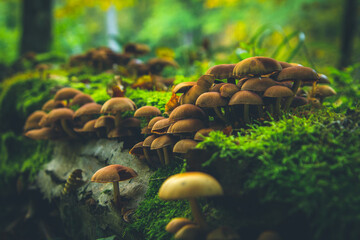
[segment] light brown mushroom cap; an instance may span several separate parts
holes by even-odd
[[[193,240],[198,239],[202,239],[204,234],[204,232],[198,225],[190,224],[189,224],[184,226],[175,234],[174,239],[181,239],[185,240],[189,239]]]
[[[157,138],[159,137],[156,135],[151,135],[147,137],[143,142],[143,147],[151,147],[152,142]]]
[[[102,168],[97,171],[92,177],[91,180],[92,182],[103,183],[108,183],[112,182],[123,181],[131,179],[137,176],[138,174],[131,168],[123,166],[118,164],[113,164],[115,165],[110,165]]]
[[[174,122],[184,119],[194,118],[204,120],[208,119],[207,118],[207,116],[202,109],[192,104],[184,104],[180,106],[179,106],[173,110],[169,116],[169,121],[173,123]]]
[[[179,218],[174,218],[167,224],[165,229],[167,232],[175,234],[177,232],[184,226],[190,224],[191,224],[195,225],[196,224],[192,221],[186,218],[178,217]]]
[[[168,118],[163,118],[165,119],[162,119],[156,122],[153,126],[151,130],[152,133],[161,134],[167,133],[166,132],[168,128],[171,124]]]
[[[157,149],[164,148],[164,147],[172,145],[176,143],[176,141],[173,136],[168,135],[164,135],[155,139],[152,142],[150,148],[151,146],[151,150],[155,150]]]
[[[208,137],[210,133],[211,132],[215,130],[212,128],[203,128],[196,132],[195,137],[194,135],[194,140],[199,141],[203,141],[204,139],[204,137]]]
[[[165,119],[165,117],[159,116],[157,117],[152,118],[148,124],[147,128],[151,130],[154,125],[157,121],[159,121],[163,119]]]
[[[100,112],[102,105],[98,104],[94,102],[90,102],[92,103],[87,103],[82,106],[78,109],[76,110],[73,117],[75,118],[87,115],[100,114]]]
[[[136,156],[142,156],[144,155],[143,148],[143,142],[140,142],[136,144],[130,149],[129,153]]]
[[[62,101],[54,101],[54,99],[52,99],[48,100],[42,107],[42,110],[47,112],[53,110],[51,109],[60,108],[66,107],[65,106]]]
[[[204,108],[209,108],[225,106],[229,103],[228,102],[225,98],[221,97],[220,93],[216,92],[206,92],[202,94],[201,94],[196,101],[196,106]]]
[[[95,126],[94,128],[97,119],[93,119],[95,120],[91,120],[85,123],[83,127],[81,128],[73,129],[77,132],[85,132],[83,133],[90,132],[95,132],[96,130]]]
[[[24,134],[25,136],[34,140],[46,140],[51,139],[53,138],[55,134],[53,130],[51,128],[45,127],[46,128],[36,129],[35,129],[28,131]]]
[[[233,75],[238,77],[242,77],[248,75],[263,75],[271,73],[278,71],[281,71],[282,68],[279,62],[274,59],[265,57],[252,57],[245,59],[236,64],[233,71]]]
[[[113,116],[100,116],[96,121],[95,126],[93,127],[98,128],[105,127],[114,128],[115,122],[115,117]]]
[[[87,103],[88,103],[94,102],[93,98],[90,95],[82,93],[77,94],[74,98],[73,97],[71,104],[70,102],[69,106],[73,106],[77,105],[81,106]]]
[[[258,92],[264,92],[267,88],[280,84],[275,81],[269,78],[265,78],[267,77],[263,78],[253,78],[249,79],[242,85],[241,90],[253,91]]]
[[[294,67],[289,67],[282,70],[277,77],[277,81],[285,81],[302,80],[303,82],[308,81],[313,81],[311,82],[318,80],[319,78],[318,74],[311,68],[299,66],[292,66]]]
[[[320,85],[316,86],[315,94],[315,98],[316,96],[323,97],[329,97],[335,95],[336,95],[336,91],[331,87],[328,85]]]
[[[183,153],[181,154],[187,153],[188,150],[194,148],[195,148],[198,143],[197,141],[190,139],[183,139],[179,141],[174,145],[173,150],[174,153]]]
[[[68,120],[72,120],[73,118],[74,113],[73,110],[66,108],[57,108],[59,109],[54,109],[49,112],[45,118],[45,125],[51,123],[52,123],[58,120],[63,119]]]
[[[219,92],[220,94],[220,88],[227,83],[216,83],[218,84],[214,84],[209,90],[209,92]]]
[[[215,178],[208,174],[201,172],[186,172],[173,175],[166,179],[160,188],[158,194],[160,199],[165,200],[175,200],[192,198],[205,197],[216,196],[223,195],[223,190],[220,184]]]
[[[195,104],[196,101],[199,96],[203,93],[208,91],[208,89],[200,87],[201,86],[195,85],[191,88],[191,89],[182,95],[181,95],[179,99],[179,103],[180,105],[189,104]]]
[[[144,117],[157,116],[161,115],[161,114],[160,110],[156,107],[152,106],[143,106],[135,111],[134,116],[135,117]]]
[[[265,91],[263,96],[266,97],[278,98],[279,97],[289,97],[294,95],[294,93],[288,87],[282,86],[276,85],[278,86],[273,86],[269,88]]]
[[[215,77],[212,75],[205,75],[207,74],[203,75],[197,80],[197,86],[198,86],[203,89],[208,90],[213,84],[215,80]]]
[[[176,94],[180,93],[184,93],[188,91],[191,87],[197,84],[197,82],[183,82],[178,84],[173,88],[172,92]]]
[[[205,75],[212,75],[216,78],[214,79],[225,79],[233,77],[233,70],[236,64],[219,64],[221,65],[216,65],[210,68],[206,71]]]
[[[230,100],[229,103],[230,106],[233,105],[247,104],[252,105],[262,105],[263,103],[262,99],[260,96],[253,92],[249,91],[240,91],[236,93],[235,93]]]
[[[43,117],[47,115],[44,111],[38,110],[29,115],[25,123],[24,130],[27,131],[33,129],[41,128],[41,125],[40,127],[39,123],[42,118]]]
[[[173,134],[192,133],[196,132],[201,129],[206,127],[203,121],[198,119],[183,119],[185,120],[180,120],[171,125],[168,129],[167,133]]]
[[[77,94],[82,93],[82,92],[76,89],[70,88],[63,88],[59,90],[58,90],[55,95],[54,97],[54,101],[60,101],[64,100],[73,99]]]
[[[224,85],[220,87],[220,93],[221,97],[230,98],[237,92],[241,89],[234,84],[230,83],[227,83],[225,84]]]
[[[136,107],[134,104],[129,98],[123,97],[114,97],[105,102],[102,107],[100,113],[112,113],[114,114],[118,112],[133,111],[137,110],[136,109]]]

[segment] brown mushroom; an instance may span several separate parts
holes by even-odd
[[[157,150],[158,155],[161,162],[162,161],[164,165],[169,165],[170,161],[170,154],[168,148],[175,144],[176,141],[175,141],[174,137],[173,137],[169,135],[164,135],[157,138],[152,141],[151,146],[151,150]]]
[[[66,100],[67,104],[66,106],[69,106],[70,100],[74,98],[77,94],[82,93],[82,92],[76,89],[70,88],[63,88],[59,90],[58,90],[55,95],[54,97],[54,101],[62,101]]]
[[[252,57],[245,59],[236,64],[233,71],[233,75],[237,77],[238,78],[251,75],[252,76],[259,76],[269,74],[275,72],[281,71],[283,69],[282,68],[279,62],[274,59],[265,57]]]
[[[124,97],[114,97],[105,102],[102,107],[100,111],[100,113],[110,113],[115,114],[115,128],[120,128],[120,124],[122,119],[122,113],[126,111],[135,111],[136,107],[135,103],[128,98]]]
[[[236,64],[219,64],[221,65],[216,65],[208,69],[205,74],[208,75],[212,75],[216,78],[214,79],[227,79],[227,82],[230,83],[235,83],[235,79],[233,74],[233,70]]]
[[[295,96],[294,95],[294,93],[288,88],[284,86],[276,86],[278,85],[268,88],[264,93],[264,97],[274,98],[276,99],[275,102],[274,107],[275,105],[274,113],[276,117],[278,117],[280,113],[281,101],[282,98],[291,97]],[[290,68],[285,68],[288,69]]]
[[[240,91],[236,93],[235,93],[230,100],[229,103],[230,106],[239,105],[243,105],[244,109],[243,114],[243,119],[245,123],[246,124],[250,122],[249,111],[249,105],[255,105],[262,106],[263,104],[262,98],[260,96],[253,92],[249,91]]]

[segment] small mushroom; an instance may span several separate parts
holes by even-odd
[[[174,137],[173,137],[169,135],[164,135],[157,138],[152,141],[151,146],[151,150],[157,150],[160,161],[162,161],[165,165],[169,165],[170,161],[170,154],[168,148],[175,144],[176,141],[175,141]]]
[[[135,111],[136,107],[135,103],[128,98],[124,97],[114,97],[105,102],[102,107],[100,113],[110,113],[115,114],[115,128],[120,128],[120,124],[122,119],[122,113],[126,111]]]
[[[284,86],[276,86],[278,85],[268,88],[264,93],[264,97],[275,98],[275,104],[274,115],[278,117],[280,113],[281,100],[282,98],[293,97],[295,94],[288,88]],[[290,68],[285,68],[288,69]]]
[[[245,123],[246,124],[250,122],[249,111],[249,105],[255,105],[262,106],[263,104],[262,98],[260,96],[253,92],[249,91],[240,91],[236,93],[235,93],[230,100],[229,103],[230,106],[237,105],[243,105],[244,109],[243,115],[243,119]]]
[[[167,224],[165,229],[167,232],[175,234],[177,232],[184,226],[189,224],[193,224],[194,226],[194,222],[186,218],[182,218],[181,217],[177,218],[174,218]]]
[[[76,89],[70,88],[63,88],[59,90],[58,90],[55,95],[54,97],[54,101],[62,101],[66,100],[67,104],[66,106],[69,106],[70,102],[70,100],[74,98],[77,94],[82,93],[82,92]]]

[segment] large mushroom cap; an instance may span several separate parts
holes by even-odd
[[[217,180],[213,177],[205,173],[201,172],[188,172],[176,174],[166,179],[160,188],[158,194],[160,199],[167,200],[173,200],[193,198],[202,197],[206,197],[223,195],[223,190],[221,186]]]
[[[179,120],[191,118],[194,118],[203,120],[207,119],[207,117],[203,110],[200,108],[192,104],[184,104],[174,109],[169,116],[169,121],[171,122],[175,122]]]
[[[54,98],[55,101],[60,101],[64,100],[73,99],[77,94],[82,93],[82,92],[76,89],[70,88],[63,88],[59,90],[58,90],[55,95]]]
[[[262,105],[263,103],[262,99],[260,96],[253,92],[249,91],[239,91],[233,95],[229,102],[229,105],[238,105],[242,104],[257,105]]]
[[[212,75],[216,78],[214,79],[224,79],[233,77],[233,70],[236,64],[219,64],[221,65],[216,65],[208,69],[206,73],[204,74],[208,75]]]
[[[99,104],[92,102],[91,103],[87,103],[82,106],[77,110],[76,110],[74,114],[74,118],[80,117],[86,115],[100,114],[100,111],[102,106]]]
[[[264,75],[278,71],[281,71],[282,68],[279,62],[274,59],[265,57],[251,57],[246,59],[245,59],[236,64],[233,71],[234,76],[241,77],[248,75],[254,75],[258,76],[260,75]]]
[[[282,97],[289,97],[294,95],[292,91],[288,88],[284,86],[280,86],[276,85],[269,88],[264,92],[264,96],[267,97],[271,97],[275,98]]]
[[[136,106],[129,98],[123,97],[114,97],[105,102],[102,107],[100,112],[103,113],[112,113],[130,111],[135,111],[136,107]]]
[[[145,117],[156,116],[161,115],[161,114],[160,110],[156,107],[152,106],[143,106],[135,111],[134,116],[135,117]]]
[[[226,106],[228,102],[225,98],[221,97],[220,93],[216,92],[206,92],[202,94],[201,94],[196,101],[196,106],[198,106],[204,108],[210,108],[217,107]]]
[[[279,74],[277,78],[277,81],[285,81],[292,80],[290,81],[296,80],[309,81],[313,81],[311,82],[318,80],[319,78],[318,74],[316,73],[314,69],[308,67],[296,66],[292,66],[294,67],[289,67],[282,70]]]
[[[92,182],[105,183],[120,181],[124,181],[133,178],[137,176],[137,173],[131,168],[123,166],[118,164],[113,164],[115,165],[110,165],[102,168],[97,171],[92,177],[91,180]]]
[[[264,92],[267,88],[280,84],[275,81],[269,78],[265,78],[267,77],[263,78],[253,78],[249,79],[242,85],[241,90],[253,91],[258,92]]]

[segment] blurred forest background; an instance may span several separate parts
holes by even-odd
[[[171,48],[181,67],[193,63],[192,59],[200,59],[198,48],[207,49],[207,58],[218,63],[238,62],[242,58],[257,55],[272,57],[282,61],[298,62],[319,70],[326,66],[342,68],[360,61],[360,31],[356,31],[360,21],[357,15],[360,11],[358,0],[296,0],[292,1],[280,0],[139,0],[112,0],[0,0],[0,66],[5,69],[26,52],[48,53],[44,58],[59,58],[67,59],[70,55],[82,53],[91,48],[101,46],[108,46],[117,51],[121,51],[121,47],[127,42],[138,42],[148,44],[154,52],[159,47]]]

